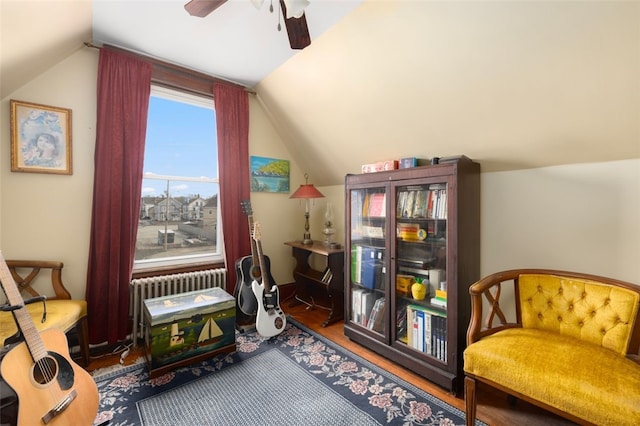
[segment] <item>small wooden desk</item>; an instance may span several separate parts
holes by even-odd
[[[330,311],[328,317],[323,323],[323,327],[340,320],[344,319],[344,250],[340,248],[330,248],[320,241],[315,241],[311,244],[304,244],[300,241],[292,241],[283,243],[292,247],[292,254],[296,261],[296,265],[293,273],[296,285],[295,299],[292,306],[301,302],[313,307],[319,307]],[[324,271],[319,271],[311,267],[309,259],[312,254],[316,254],[325,258],[326,265],[330,270],[333,276],[329,282],[323,282],[322,277]],[[321,289],[323,294],[317,299],[324,299],[317,303],[315,296],[317,289]]]

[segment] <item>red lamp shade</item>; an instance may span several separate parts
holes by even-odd
[[[318,198],[323,198],[324,196],[318,189],[313,186],[313,184],[308,184],[308,179],[309,175],[305,173],[304,178],[305,176],[305,184],[300,185],[300,186],[289,198],[309,199]]]
[[[317,198],[322,198],[325,196],[316,188],[315,188],[313,184],[303,184],[289,197],[292,198],[308,199]]]

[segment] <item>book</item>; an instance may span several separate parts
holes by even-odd
[[[397,232],[400,239],[408,241],[419,241],[418,232],[420,228],[418,223],[409,223],[399,222],[397,225]]]
[[[420,310],[416,310],[415,313],[417,324],[416,342],[414,340],[414,348],[420,351],[425,352],[425,323],[430,321],[430,316],[426,315],[424,311]]]
[[[408,335],[410,334],[408,331],[409,323],[407,317],[407,309],[402,308],[399,306],[396,311],[396,317],[397,339],[407,344],[408,344]],[[386,309],[386,303],[385,306]]]
[[[435,217],[435,213],[434,209],[437,196],[436,190],[429,190],[429,192],[427,204],[427,212],[426,217],[430,219],[434,219]]]
[[[386,311],[386,304],[385,299],[386,298],[382,297],[377,299],[372,310],[372,312],[367,325],[368,328],[377,332],[383,332],[384,328],[384,318]]]
[[[403,217],[404,213],[404,208],[405,206],[408,193],[407,191],[400,191],[398,194],[397,198],[396,211],[396,216],[399,218]]]
[[[331,271],[329,267],[327,266],[322,273],[321,277],[321,281],[325,283],[327,283],[330,281],[328,280],[331,273]]]
[[[408,343],[412,348],[416,348],[417,346],[418,322],[417,321],[417,312],[407,305],[407,326],[410,330],[408,329],[407,333],[408,339]]]
[[[366,195],[364,195],[363,205],[362,206],[362,217],[367,217],[369,214],[369,207],[371,195],[370,193],[366,193]]]
[[[331,282],[333,278],[333,273],[330,269],[322,281],[327,284],[331,283]]]
[[[384,238],[384,231],[383,227],[379,226],[363,225],[362,230],[362,237],[377,238]]]
[[[372,289],[376,288],[376,283],[379,283],[382,268],[381,261],[378,260],[379,256],[379,249],[367,247],[362,250],[361,271],[361,284],[368,289]]]
[[[441,190],[440,195],[440,208],[437,217],[439,219],[446,219],[447,215],[447,191],[445,190]]]
[[[415,195],[413,211],[412,217],[417,218],[425,218],[427,213],[427,204],[428,190],[417,190]]]
[[[386,193],[374,193],[367,196],[369,200],[368,211],[368,217],[386,217]]]
[[[377,289],[384,290],[384,279],[386,270],[384,263],[384,250],[380,248],[377,252],[377,258],[374,267],[374,287]]]
[[[361,283],[361,273],[362,257],[362,253],[363,247],[360,245],[353,245],[351,249],[351,281],[354,283]]]
[[[362,229],[362,218],[361,214],[363,206],[363,191],[351,191],[351,204],[352,208],[351,213],[351,233],[352,237],[356,238],[361,235]]]
[[[402,217],[411,218],[413,213],[414,204],[416,192],[412,190],[408,193],[403,212]]]
[[[408,344],[415,349],[419,350],[442,360],[446,353],[445,349],[446,341],[446,314],[437,311],[421,305],[409,304],[406,309],[408,319],[410,319],[411,332],[411,336]]]
[[[361,304],[361,311],[360,324],[366,327],[374,305],[376,298],[376,293],[366,291],[362,293]]]
[[[363,289],[353,289],[352,292],[352,318],[351,318],[353,322],[359,324],[361,320],[361,315],[362,295],[364,291]]]
[[[446,308],[447,304],[447,300],[446,299],[442,299],[438,297],[434,297],[430,299],[430,303],[433,305],[441,307]]]
[[[381,300],[383,298],[377,298],[375,302],[370,314],[366,325],[368,329],[373,329],[373,326],[376,320],[380,310]]]

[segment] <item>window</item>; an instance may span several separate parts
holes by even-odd
[[[152,90],[149,106],[142,187],[142,193],[134,269],[138,270],[169,266],[184,266],[193,263],[222,261],[223,248],[218,204],[219,192],[215,112],[212,99],[154,86]]]

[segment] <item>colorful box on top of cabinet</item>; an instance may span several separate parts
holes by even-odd
[[[219,353],[232,352],[236,351],[235,332],[235,299],[221,288],[212,288],[144,300],[145,336],[145,351],[151,377],[159,375],[179,366],[185,365],[208,358]]]

